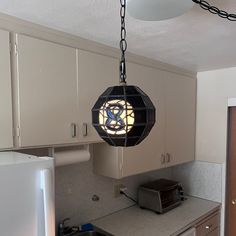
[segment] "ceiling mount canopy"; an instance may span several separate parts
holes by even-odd
[[[176,17],[181,15],[190,10],[194,5],[194,3],[190,0],[127,0],[127,8],[128,12],[132,17],[145,21],[159,21],[168,19]]]
[[[185,13],[191,9],[195,4],[199,4],[202,9],[207,10],[211,13],[232,21],[236,21],[236,14],[230,14],[225,11],[218,8],[209,4],[207,1],[203,0],[127,0],[127,8],[130,15],[131,16],[137,19],[145,21],[159,21],[168,19],[176,17],[181,15]]]

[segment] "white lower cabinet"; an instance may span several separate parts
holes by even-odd
[[[9,34],[9,32],[1,30],[0,31],[0,149],[5,149],[12,148],[13,146],[13,132],[12,111],[12,102],[11,81],[10,58]]]
[[[140,144],[134,147],[125,148],[108,146],[107,144],[98,144],[94,145],[94,169],[95,173],[106,176],[119,179],[128,176],[137,174],[170,166],[194,160],[195,146],[195,121],[196,79],[186,77],[144,66],[128,63],[127,68],[127,83],[139,86],[151,99],[156,107],[156,123],[148,137]]]
[[[78,80],[77,69],[77,49],[61,45],[23,35],[17,35],[16,39],[17,81],[17,113],[18,145],[20,147],[24,147],[60,144],[65,144],[78,142],[77,130],[78,108],[78,97],[77,84]]]

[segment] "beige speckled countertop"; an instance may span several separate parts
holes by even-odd
[[[159,215],[151,211],[141,209],[137,206],[130,207],[119,211],[107,216],[91,222],[96,226],[116,236],[165,236],[176,235],[181,232],[187,229],[197,221],[204,218],[209,214],[221,208],[220,207],[220,203],[210,201],[198,198],[190,197],[186,197],[189,198],[185,201],[178,207],[164,214]]]

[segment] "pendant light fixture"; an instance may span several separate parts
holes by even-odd
[[[126,85],[126,64],[125,53],[127,48],[125,23],[126,5],[126,0],[120,0],[121,8],[120,7],[121,27],[121,33],[120,48],[121,52],[120,67],[120,85],[107,88],[104,93],[100,96],[92,109],[92,124],[102,139],[112,146],[124,146],[122,147],[134,146],[142,142],[148,135],[155,123],[156,112],[153,104],[150,99],[138,86]]]
[[[230,14],[225,11],[218,8],[209,4],[207,1],[203,0],[127,0],[127,9],[130,15],[135,18],[140,20],[147,21],[157,21],[164,20],[172,18],[179,16],[183,14],[189,10],[196,4],[200,5],[201,9],[207,10],[211,13],[227,19],[231,21],[236,21],[236,14]]]

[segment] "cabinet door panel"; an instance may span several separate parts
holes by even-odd
[[[157,70],[152,68],[139,65],[131,63],[128,63],[127,68],[127,80],[128,84],[132,85],[136,85],[139,87],[149,96],[156,108],[156,123],[151,131],[149,135],[143,142],[136,146],[127,148],[123,148],[123,177],[148,171],[162,168],[161,161],[161,156],[164,152],[164,136],[165,116],[164,105],[163,72]]]
[[[79,61],[79,79],[78,83],[79,105],[79,117],[80,136],[80,140],[84,142],[97,142],[101,140],[96,131],[92,126],[92,119],[91,110],[98,98],[108,87],[118,85],[119,81],[118,60],[110,57],[97,54],[81,50],[80,49],[78,63]],[[87,135],[83,129],[83,125],[87,125]]]
[[[12,122],[12,106],[11,83],[10,60],[9,34],[9,32],[0,30],[0,85],[0,135],[0,148],[9,148],[13,147],[13,143]]]
[[[189,78],[185,78],[175,74],[170,73],[168,78],[166,80],[166,151],[170,156],[170,162],[166,164],[169,166],[174,165],[194,160],[195,152],[195,127],[196,105],[196,80]]]
[[[77,115],[77,62],[76,49],[41,40],[21,35],[17,35],[17,40],[18,54],[17,58],[18,74],[18,95],[19,113],[18,120],[20,128],[20,135],[19,146],[26,146],[46,145],[72,143],[77,141],[77,137],[73,137],[71,124],[76,123]]]

